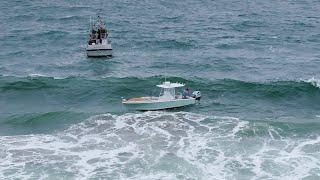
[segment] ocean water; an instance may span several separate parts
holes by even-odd
[[[320,179],[320,0],[305,1],[221,1],[197,0],[175,1],[164,0],[136,1],[119,0],[115,1],[4,1],[0,5],[0,179],[303,179],[307,180]],[[175,110],[144,112],[128,111],[121,104],[121,98],[158,94],[159,90],[154,85],[163,82],[165,75],[169,81],[185,83],[194,90],[200,90],[203,95],[200,104]],[[114,56],[110,58],[87,58],[84,50],[90,23],[90,17],[94,18],[98,13],[106,20]]]

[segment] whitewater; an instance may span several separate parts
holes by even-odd
[[[298,179],[311,180],[320,178],[320,22],[320,4],[318,0],[306,1],[280,0],[264,1],[229,1],[191,0],[181,1],[157,0],[139,1],[135,0],[51,1],[16,1],[3,0],[0,9],[0,179],[200,179]],[[158,112],[146,112],[128,111],[121,105],[121,98],[159,95],[159,90],[154,86],[164,81],[166,75],[167,81],[185,83],[194,90],[200,90],[202,94],[201,102],[194,106]],[[85,52],[90,22],[99,13],[106,22],[113,49],[113,58],[87,58]]]

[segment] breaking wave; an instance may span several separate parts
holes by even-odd
[[[313,77],[305,81],[311,84],[316,87],[320,88],[320,80],[315,78],[316,77]]]
[[[57,176],[69,179],[107,178],[112,179],[191,179],[197,177],[201,179],[221,179],[241,177],[245,179],[256,178],[264,178],[269,179],[280,178],[285,179],[311,177],[316,174],[319,163],[319,124],[313,124],[309,132],[304,132],[305,136],[297,136],[299,130],[308,124],[293,124],[258,122],[250,122],[231,117],[207,116],[184,112],[144,112],[146,113],[117,115],[105,114],[94,116],[63,131],[52,134],[37,134],[14,136],[0,136],[0,178],[36,178],[52,178]],[[293,131],[287,131],[288,126]]]

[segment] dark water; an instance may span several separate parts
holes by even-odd
[[[264,2],[230,1],[126,1],[29,1],[2,1],[0,8],[0,159],[0,179],[7,179],[80,179],[251,179],[320,179],[320,72],[319,68],[320,56],[320,1],[268,1]],[[203,97],[199,105],[162,112],[129,112],[121,106],[121,98],[159,94],[155,86],[163,81],[165,74],[170,81],[185,83],[193,89],[202,91]],[[101,14],[107,22],[114,51],[112,58],[87,58],[84,51],[91,17]]]

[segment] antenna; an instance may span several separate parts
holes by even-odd
[[[165,62],[165,83],[166,81],[166,75],[167,77],[166,72],[166,68],[167,64]]]
[[[100,6],[97,13],[98,16],[102,15],[103,10],[102,12],[103,5],[103,1],[100,1],[99,5],[100,3]]]
[[[91,36],[92,31],[91,33],[92,30],[92,19],[90,15],[90,21],[89,34],[89,40],[88,41],[90,41],[91,37],[90,39]],[[89,43],[90,42],[88,42],[88,43]]]

